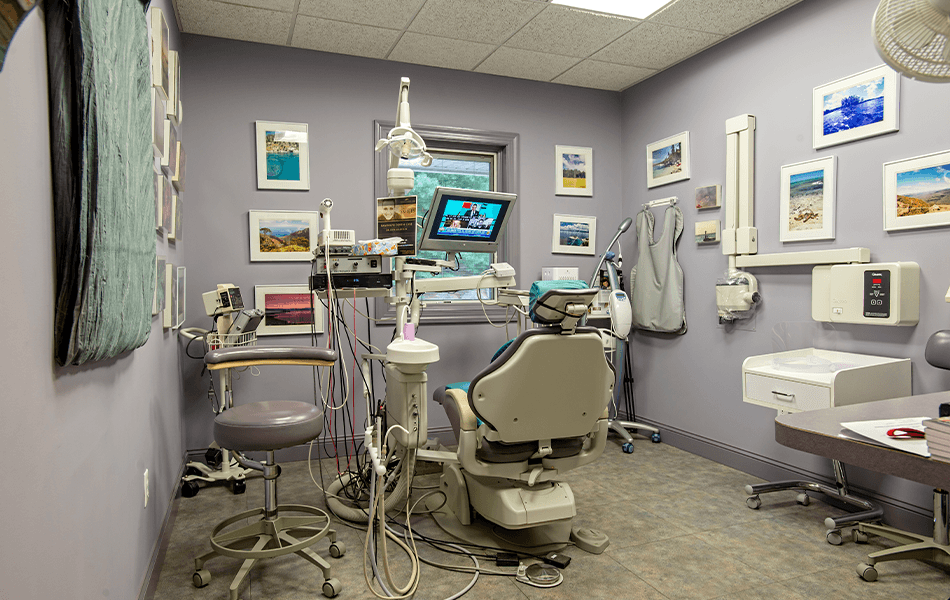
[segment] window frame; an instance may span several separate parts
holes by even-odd
[[[496,191],[519,194],[518,156],[519,135],[514,133],[442,126],[417,124],[412,127],[425,141],[427,146],[446,151],[485,153],[493,153],[497,156],[494,175]],[[493,306],[482,306],[479,302],[466,301],[457,303],[439,301],[428,303],[420,316],[421,324],[484,322],[486,312],[493,322],[505,321],[505,307]],[[496,253],[496,261],[511,263],[517,269],[519,261],[518,244],[512,242],[509,232],[519,230],[520,203],[516,203],[508,222],[506,231]],[[386,177],[389,166],[389,151],[375,152],[374,171],[374,191],[377,198],[389,196]],[[395,321],[395,309],[381,297],[375,300],[375,317],[379,325],[391,326]],[[374,125],[374,141],[384,138],[395,125],[393,121],[375,120]]]

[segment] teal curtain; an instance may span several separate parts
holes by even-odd
[[[54,344],[55,361],[61,365],[76,365],[113,357],[145,344],[151,329],[151,309],[155,283],[155,244],[148,36],[142,3],[137,0],[45,0],[49,74],[56,272]]]

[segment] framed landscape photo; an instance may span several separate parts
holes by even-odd
[[[712,244],[720,242],[720,236],[721,224],[720,220],[709,220],[711,221],[695,222],[695,240],[697,244]]]
[[[696,209],[702,209],[719,208],[721,205],[721,185],[710,185],[696,188]]]
[[[646,152],[647,184],[649,188],[690,179],[689,132],[683,132],[678,134],[647,145]]]
[[[883,187],[884,193],[884,229],[888,231],[943,226],[950,225],[950,150],[886,163],[883,167],[884,177]]]
[[[257,169],[258,189],[310,190],[308,128],[308,124],[256,121]]]
[[[557,145],[556,150],[556,195],[584,196],[593,197],[592,148]]]
[[[882,65],[813,89],[813,147],[817,149],[870,137],[899,130],[899,104],[900,76],[887,65]]]
[[[552,252],[557,253],[594,255],[596,244],[596,217],[554,214]]]
[[[781,181],[780,238],[781,242],[834,239],[835,235],[835,185],[836,157],[831,156],[789,165],[781,167]]]
[[[316,246],[318,219],[318,212],[274,211],[261,211],[253,210],[249,212],[250,261],[310,261],[313,257],[312,252]]]
[[[255,308],[262,310],[265,314],[256,331],[259,336],[266,335],[309,334],[313,332],[320,333],[324,332],[322,305],[314,293],[309,290],[307,284],[296,284],[292,285],[255,285]]]

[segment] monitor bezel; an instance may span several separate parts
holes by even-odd
[[[433,199],[425,219],[422,236],[419,249],[452,252],[496,252],[501,241],[517,199],[517,195],[512,193],[441,187],[437,187],[433,195]],[[444,204],[449,200],[468,200],[482,202],[497,202],[506,203],[506,207],[503,211],[500,224],[496,223],[497,235],[492,239],[469,240],[451,239],[438,239],[431,237],[436,223],[441,221],[440,215],[444,212]]]

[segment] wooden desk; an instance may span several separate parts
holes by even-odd
[[[868,563],[859,565],[857,569],[859,576],[869,581],[877,580],[876,562],[914,558],[930,560],[950,566],[950,544],[948,538],[948,522],[950,518],[950,502],[946,490],[950,489],[950,462],[940,461],[842,436],[842,422],[908,417],[912,416],[937,415],[939,403],[950,402],[950,392],[942,392],[780,415],[775,422],[776,441],[785,446],[836,460],[873,471],[899,477],[934,487],[934,507],[935,525],[934,536],[930,538],[880,525],[861,523],[853,535],[856,542],[866,541],[868,533],[879,534],[904,545],[869,554]]]

